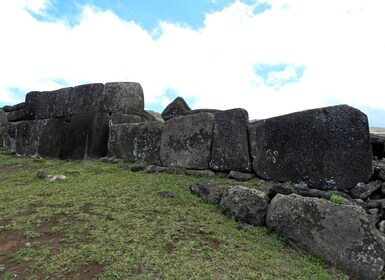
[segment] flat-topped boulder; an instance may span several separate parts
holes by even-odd
[[[162,165],[167,166],[176,166],[191,169],[208,169],[211,155],[211,147],[213,132],[214,116],[209,113],[201,113],[197,114],[173,118],[165,122],[162,133],[160,151],[160,157]]]
[[[297,183],[304,182],[310,187],[324,189],[350,189],[354,187],[360,182],[367,182],[372,174],[372,154],[367,116],[360,111],[347,105],[342,105],[304,111],[254,122],[249,124],[249,140],[251,151],[253,168],[259,177],[267,180],[290,181]]]

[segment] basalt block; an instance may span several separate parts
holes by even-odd
[[[58,158],[62,159],[65,158],[65,140],[68,132],[69,122],[63,119],[50,119],[46,123],[41,132],[38,148],[38,155],[45,157],[49,157]]]
[[[212,147],[212,153],[210,163],[210,168],[216,171],[231,171],[231,170],[243,172],[248,172],[252,171],[250,158],[249,154],[248,135],[247,127],[248,123],[248,114],[246,110],[242,109],[233,109],[231,110],[221,111],[215,114]]]
[[[132,123],[113,125],[110,128],[110,133],[108,146],[109,152],[109,156],[126,159],[132,162],[140,160],[150,164],[160,164],[159,151],[160,153],[160,145],[163,123],[157,122],[144,122],[140,123]]]
[[[101,97],[100,104],[100,112],[105,113],[120,113],[134,115],[142,115],[144,108],[144,99],[142,86],[138,83],[132,82],[114,82],[110,83],[106,83]]]
[[[254,122],[249,124],[249,140],[252,158],[252,166],[258,176],[266,180],[289,181],[297,183],[304,182],[311,188],[328,189],[336,188],[341,190],[354,188],[359,182],[367,182],[372,174],[372,154],[367,116],[360,111],[347,105],[334,106],[298,112],[286,115]]]
[[[209,113],[200,113],[196,114],[173,118],[165,122],[161,139],[160,155],[161,161],[163,166],[176,166],[191,169],[208,169],[211,156],[211,146],[213,135],[214,116]]]

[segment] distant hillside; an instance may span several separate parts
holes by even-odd
[[[385,128],[375,127],[370,127],[370,132],[376,134],[381,135],[385,135]]]

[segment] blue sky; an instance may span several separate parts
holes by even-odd
[[[369,116],[370,125],[385,127],[385,84],[383,78],[385,58],[385,21],[383,14],[385,4],[383,0],[308,0],[268,0],[264,1],[246,0],[196,0],[192,1],[180,0],[111,0],[107,1],[95,0],[1,0],[0,5],[0,36],[3,42],[0,46],[0,68],[2,75],[0,82],[0,106],[22,102],[27,92],[34,90],[49,90],[91,82],[132,81],[141,83],[144,89],[146,108],[161,112],[168,103],[177,96],[183,96],[193,108],[208,108],[225,109],[240,107],[247,109],[251,119],[267,118],[296,111],[338,104],[348,104],[361,110]]]

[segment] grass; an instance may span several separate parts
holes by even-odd
[[[19,158],[6,154],[4,150],[0,150],[0,265],[5,270],[0,273],[1,279],[31,279],[334,279],[349,279],[346,275],[315,258],[296,250],[282,237],[263,228],[255,227],[245,231],[237,230],[237,223],[223,215],[217,206],[203,203],[188,191],[188,187],[197,182],[198,178],[181,175],[134,173],[117,165],[95,161],[74,162],[44,159]],[[67,180],[51,182],[37,178],[36,172],[42,169],[53,175],[68,174]],[[160,195],[166,192],[175,194],[171,196]]]

